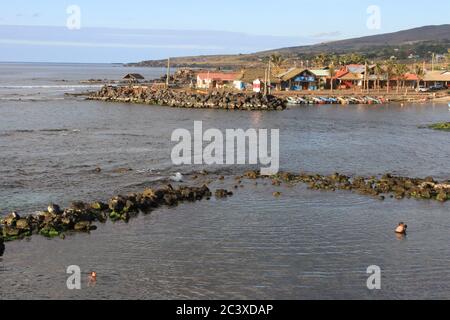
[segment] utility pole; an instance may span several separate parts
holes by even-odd
[[[432,71],[434,71],[434,65],[435,57],[435,53],[432,53]]]
[[[167,71],[166,86],[167,90],[169,88],[170,80],[170,56],[168,59]]]
[[[271,63],[269,60],[268,75],[268,83],[269,87],[268,90],[270,96],[271,93]]]
[[[365,72],[366,84],[366,88],[368,94],[369,92],[369,73],[368,64],[366,60],[365,65]]]
[[[267,84],[268,80],[267,73],[267,69],[265,69],[264,72],[265,72],[264,77],[264,94],[266,97],[267,93]]]

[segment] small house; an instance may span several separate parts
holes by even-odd
[[[311,69],[310,71],[314,74],[317,80],[318,84],[318,86],[320,89],[325,88],[330,86],[331,79],[330,74],[330,70],[328,69]]]
[[[279,75],[281,82],[281,90],[285,90],[289,91],[291,90],[295,91],[306,90],[318,90],[318,81],[316,75],[308,69],[292,68],[287,71]]]
[[[234,82],[239,75],[238,73],[214,72],[202,72],[197,75],[197,88],[202,89],[217,89],[222,88],[227,86],[232,87],[234,86]]]
[[[355,64],[351,64],[343,67],[335,73],[334,79],[336,79],[338,83],[340,88],[345,89],[357,87],[363,87],[365,80],[368,80],[370,87],[370,84],[374,85],[376,81],[376,77],[374,73],[375,65],[366,66],[366,65]],[[367,69],[367,78],[366,75],[366,67]]]
[[[267,77],[267,69],[261,68],[254,68],[250,69],[243,69],[234,82],[234,87],[240,90],[251,89],[256,92],[262,92],[265,86],[265,81],[270,81],[270,86],[275,89],[280,89],[281,82],[277,75],[272,72],[270,79],[266,79]]]

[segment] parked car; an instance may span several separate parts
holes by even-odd
[[[438,91],[446,89],[444,85],[440,84],[435,84],[437,85],[434,85],[430,87],[430,91]]]
[[[424,86],[418,86],[420,87],[415,90],[418,92],[428,92],[430,91],[429,88],[428,88]]]

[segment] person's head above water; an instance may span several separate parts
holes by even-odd
[[[405,234],[408,227],[404,222],[400,222],[396,230],[396,234],[397,233]]]

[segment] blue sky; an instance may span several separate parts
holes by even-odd
[[[367,35],[390,32],[426,25],[449,23],[450,1],[356,0],[338,1],[332,0],[312,1],[290,0],[279,1],[251,0],[241,1],[167,0],[163,1],[141,0],[114,1],[98,0],[74,0],[70,1],[52,0],[16,0],[2,2],[0,14],[0,60],[44,61],[115,62],[124,62],[144,59],[161,58],[166,55],[175,56],[197,54],[243,53],[286,46],[308,44]],[[68,16],[66,10],[69,5],[77,5],[81,10],[81,30],[68,33],[65,27]],[[378,5],[381,11],[381,29],[369,30],[366,23],[369,16],[366,9],[371,5]],[[11,29],[11,26],[51,26],[60,28],[19,28]],[[124,35],[120,29],[133,29]],[[105,27],[111,30],[105,38]],[[163,29],[172,32],[154,32]],[[146,29],[152,35],[144,34]]]

